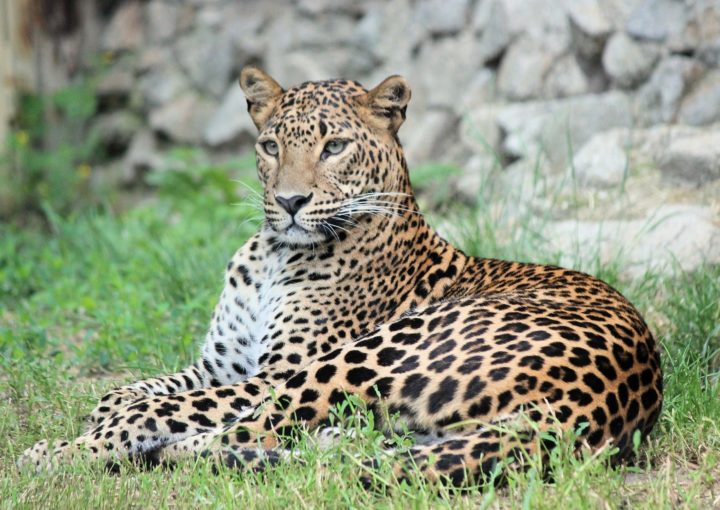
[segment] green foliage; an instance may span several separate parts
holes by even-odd
[[[44,206],[64,214],[93,202],[89,187],[93,164],[101,160],[101,150],[98,134],[89,128],[89,121],[98,109],[94,90],[88,79],[47,96],[25,94],[20,99],[19,113],[15,128],[8,136],[4,153],[0,159],[0,175],[4,175],[12,192],[0,195],[0,215],[31,209],[37,211]]]
[[[245,187],[245,191],[252,190],[258,193],[260,189],[254,177],[255,169],[255,158],[252,152],[239,159],[216,163],[210,162],[202,152],[188,147],[171,149],[165,162],[166,166],[150,173],[147,178],[147,182],[156,187],[159,195],[175,208],[196,208],[215,207],[219,204],[227,205],[238,203],[238,181],[229,179],[229,175],[242,175],[240,183]],[[245,205],[244,201],[239,205]]]
[[[413,186],[418,192],[418,197],[423,209],[430,208],[434,210],[442,207],[449,203],[454,193],[451,183],[453,178],[457,176],[463,170],[455,165],[439,163],[428,163],[417,167],[411,170],[410,175]]]

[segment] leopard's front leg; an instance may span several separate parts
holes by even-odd
[[[269,394],[269,384],[260,377],[240,383],[178,394],[142,398],[113,413],[101,423],[73,441],[58,441],[53,444],[43,441],[26,450],[17,462],[19,466],[32,465],[39,469],[69,461],[76,457],[113,460],[145,455],[159,448],[190,437],[209,432],[220,432],[227,423],[233,422],[251,413]]]
[[[201,389],[208,386],[209,377],[200,363],[194,363],[179,373],[142,380],[134,383],[116,388],[105,394],[87,417],[89,429],[94,428],[116,412],[126,407],[133,402],[156,395],[168,395],[181,393],[196,389]]]
[[[199,360],[177,373],[144,379],[115,389],[103,396],[88,418],[90,428],[97,426],[114,413],[135,401],[146,397],[177,394],[189,391],[239,382],[258,373],[261,368],[259,358],[263,350],[259,347],[262,341],[258,335],[256,322],[259,311],[258,291],[259,283],[266,280],[267,268],[261,263],[251,260],[249,254],[253,245],[261,241],[257,234],[237,251],[228,265],[225,276],[225,286],[213,314],[201,351],[201,356]]]

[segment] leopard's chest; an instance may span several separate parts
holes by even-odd
[[[311,281],[301,276],[306,274],[303,270],[288,264],[281,252],[264,256],[261,265],[252,266],[242,261],[237,263],[226,278],[226,284],[215,312],[203,349],[203,363],[216,380],[223,384],[238,382],[256,374],[269,364],[279,361],[277,356],[273,356],[272,350],[279,351],[288,338],[294,335],[308,333],[302,324],[307,322],[307,305],[317,293]],[[332,286],[322,285],[326,292],[331,292]]]

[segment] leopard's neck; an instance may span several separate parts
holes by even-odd
[[[315,278],[318,286],[364,285],[368,287],[368,299],[383,311],[380,318],[386,320],[439,299],[462,273],[469,258],[440,237],[428,223],[420,210],[407,178],[382,199],[387,209],[386,213],[366,214],[354,218],[355,224],[351,228],[336,231],[337,237],[320,246],[292,248],[285,247],[280,264],[296,265]]]

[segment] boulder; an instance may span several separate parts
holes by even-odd
[[[597,188],[612,188],[621,185],[626,176],[628,168],[628,155],[617,130],[596,134],[586,143],[580,149],[573,158],[571,171],[581,185]]]
[[[487,68],[482,68],[472,77],[464,89],[456,96],[452,104],[452,108],[458,117],[464,117],[471,111],[493,102],[496,98],[496,73]]]
[[[124,150],[128,145],[133,135],[141,126],[141,121],[136,115],[127,110],[119,110],[114,112],[99,115],[93,119],[93,128],[100,138],[101,142],[108,152],[113,153]]]
[[[682,31],[685,25],[688,13],[684,2],[676,0],[643,0],[629,15],[625,27],[628,34],[636,38],[657,41],[663,41],[670,37],[675,35]]]
[[[298,0],[298,6],[299,10],[312,16],[321,16],[329,12],[337,12],[346,13],[355,16],[361,15],[367,7],[366,3],[353,0]]]
[[[467,20],[470,6],[470,0],[422,0],[417,4],[416,16],[416,20],[432,34],[451,34],[456,33],[464,28]]]
[[[407,74],[409,70],[413,68],[413,54],[423,43],[427,34],[427,29],[415,21],[414,14],[414,7],[409,0],[397,0],[392,2],[371,3],[365,16],[348,31],[351,36],[350,43],[356,48],[364,52],[368,52],[377,62],[382,62],[381,68],[376,69],[375,78],[384,75],[396,73]],[[397,36],[402,33],[402,37]]]
[[[418,86],[422,87],[424,95],[427,99],[426,106],[435,107],[454,108],[464,95],[472,79],[482,68],[483,63],[479,54],[477,41],[471,33],[467,32],[457,37],[447,37],[435,42],[428,42],[424,44],[416,60],[417,72],[413,73],[412,80],[414,92],[418,91]]]
[[[720,179],[720,129],[709,131],[699,131],[692,135],[679,136],[672,140],[660,153],[658,165],[663,175],[671,180],[688,182],[700,185],[716,179]]]
[[[429,110],[421,117],[413,119],[405,124],[401,129],[400,136],[410,168],[432,161],[448,161],[439,149],[444,144],[456,137],[455,131],[456,121],[451,112],[439,109]]]
[[[498,122],[498,116],[505,106],[496,104],[486,104],[466,112],[462,117],[459,129],[459,136],[461,141],[464,146],[481,155],[490,155],[499,160],[502,158],[501,151],[502,135],[500,126]]]
[[[204,140],[209,146],[214,147],[230,143],[252,142],[257,131],[247,111],[245,96],[237,84],[233,84],[226,93],[222,102],[210,119],[204,131]]]
[[[580,147],[595,134],[616,127],[629,127],[633,123],[630,98],[617,90],[601,94],[577,96],[549,101],[537,101],[507,105],[497,112],[496,121],[504,136],[501,145],[502,152],[507,156],[513,158],[535,158],[538,153],[545,153],[551,165],[558,169],[565,169],[568,162],[568,154]]]
[[[137,0],[133,0],[121,4],[114,13],[107,27],[103,32],[101,44],[102,49],[108,51],[116,51],[135,50],[140,48],[143,44],[145,39],[144,34],[144,28],[143,11],[141,3]]]
[[[324,79],[331,77],[360,77],[374,68],[377,63],[371,46],[361,47],[356,44],[355,24],[351,17],[330,13],[315,19],[295,16],[291,9],[281,14],[273,17],[267,29],[262,32],[266,70],[281,84],[297,84],[307,80]],[[388,44],[395,44],[396,39]]]
[[[637,94],[636,107],[637,117],[640,125],[651,125],[659,123],[670,123],[675,121],[683,97],[692,84],[696,82],[703,72],[703,66],[694,59],[689,57],[675,56],[669,56],[660,61],[649,79],[640,89]]]
[[[216,105],[207,99],[192,92],[186,92],[173,100],[150,112],[150,126],[156,131],[161,133],[176,142],[185,143],[201,143],[206,125],[215,111]]]
[[[128,149],[122,161],[121,170],[121,181],[126,185],[131,185],[137,183],[145,173],[152,169],[156,169],[162,166],[162,158],[157,150],[155,138],[151,130],[147,129],[140,129],[133,136]]]
[[[523,36],[512,44],[502,60],[498,74],[498,93],[511,100],[524,100],[539,97],[542,93],[544,79],[557,55],[537,41],[527,36]]]
[[[588,80],[579,65],[575,56],[571,54],[562,57],[555,62],[545,78],[543,86],[543,97],[550,98],[557,98],[583,94],[587,93],[589,88]]]
[[[577,53],[588,59],[592,59],[601,54],[605,42],[612,31],[612,27],[605,14],[598,0],[573,0],[565,3],[570,23],[573,47]]]
[[[99,97],[124,97],[129,96],[133,88],[135,81],[134,73],[125,66],[116,65],[105,72],[101,77],[96,86],[96,92]]]
[[[659,50],[652,44],[639,42],[622,33],[615,33],[608,41],[602,56],[602,61],[604,69],[617,85],[628,88],[634,86],[646,78],[652,70],[659,56]]]
[[[215,97],[221,97],[231,80],[231,74],[234,66],[233,57],[233,43],[226,33],[203,28],[197,29],[182,37],[177,41],[174,53],[178,63],[194,88]]]
[[[190,85],[181,70],[167,63],[152,68],[150,72],[142,75],[139,84],[140,93],[144,101],[148,106],[153,107],[165,105],[190,88]]]
[[[478,3],[472,22],[472,30],[478,34],[479,51],[484,60],[492,60],[499,56],[506,48],[511,40],[511,34],[508,24],[507,13],[501,1],[497,0],[489,0]]]
[[[695,85],[688,94],[682,101],[678,115],[678,121],[686,124],[695,125],[706,125],[720,120],[720,70],[714,70],[709,72],[699,81]]]
[[[560,255],[560,264],[577,267],[585,267],[599,262],[605,264],[616,262],[622,264],[624,276],[637,278],[649,271],[673,274],[678,269],[682,271],[692,271],[704,263],[720,263],[720,229],[717,225],[717,218],[708,207],[686,204],[668,204],[660,207],[643,218],[623,221],[613,220],[602,222],[567,220],[548,224],[545,233],[546,242]]]
[[[560,50],[567,48],[570,38],[569,26],[565,4],[556,0],[484,0],[488,2],[497,2],[499,8],[503,11],[509,33],[512,38],[522,35],[527,35],[538,40],[546,40],[553,39],[560,44]]]
[[[701,55],[705,48],[717,41],[720,36],[720,3],[716,0],[694,0],[692,6],[685,20],[684,27],[679,31],[675,33],[668,39],[667,44],[670,50],[677,53],[696,52]]]
[[[233,46],[233,62],[237,68],[249,62],[257,62],[261,61],[265,52],[265,42],[262,32],[271,17],[270,6],[266,3],[254,5],[252,9],[248,9],[246,3],[232,2],[225,6],[224,19],[222,25],[222,30]]]
[[[166,0],[152,0],[146,6],[145,16],[148,21],[148,36],[149,40],[155,43],[160,43],[171,40],[180,29],[183,18],[188,10],[186,6],[181,5],[180,3],[170,2]]]

